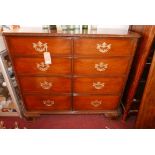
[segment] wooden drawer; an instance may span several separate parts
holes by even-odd
[[[25,92],[34,92],[51,93],[70,93],[71,91],[71,79],[69,78],[53,77],[20,77],[19,79],[20,85],[24,93]]]
[[[79,58],[74,60],[74,74],[79,75],[121,75],[126,73],[129,65],[129,62],[130,58],[126,57],[128,58],[113,58],[93,59]]]
[[[109,93],[120,94],[123,87],[123,81],[124,79],[120,77],[119,79],[119,77],[113,78],[106,78],[102,77],[104,78],[74,78],[74,92],[77,93],[94,93],[105,94],[103,93],[107,94]]]
[[[27,110],[31,111],[36,110],[44,111],[45,109],[45,111],[58,110],[71,110],[71,97],[69,96],[58,96],[38,95],[40,96],[34,95],[27,95],[25,96],[24,97],[25,105]]]
[[[118,106],[120,97],[118,96],[103,96],[97,95],[99,96],[95,96],[91,95],[93,96],[74,96],[73,101],[74,101],[73,105],[73,109],[76,110],[115,110]]]
[[[33,57],[35,58],[16,58],[14,59],[15,69],[18,75],[19,74],[51,74],[70,74],[71,72],[71,59],[63,58],[52,58],[52,64],[48,65],[47,66],[44,62],[44,58],[37,58]]]
[[[132,55],[134,51],[132,49],[132,45],[133,43],[131,39],[127,39],[121,38],[123,39],[117,38],[105,38],[97,39],[89,38],[87,39],[75,39],[74,41],[74,45],[75,55],[95,56],[127,56]]]
[[[46,51],[46,48],[51,54],[69,55],[71,52],[71,39],[68,38],[58,37],[59,38],[55,37],[56,38],[50,37],[7,37],[7,41],[10,53],[14,55],[33,55],[44,54],[42,53]]]

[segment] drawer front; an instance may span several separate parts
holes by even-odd
[[[45,111],[58,110],[71,110],[71,97],[69,96],[58,96],[38,95],[40,96],[34,95],[27,95],[25,96],[24,97],[25,105],[27,110],[31,111],[36,110],[44,111],[45,109]]]
[[[70,78],[50,77],[20,77],[19,80],[21,88],[23,92],[34,92],[51,93],[70,93],[71,91],[71,80]]]
[[[78,58],[80,59],[75,59],[74,64],[74,74],[79,75],[121,75],[126,73],[129,65],[129,62],[130,58],[116,58],[98,59],[94,59]]]
[[[16,69],[17,74],[51,74],[70,74],[71,72],[71,59],[63,58],[52,58],[52,64],[46,65],[43,58],[15,58],[14,61],[15,67],[15,71]]]
[[[118,96],[103,96],[97,95],[99,96],[74,96],[73,101],[74,99],[73,109],[76,110],[115,110],[118,106],[120,97]]]
[[[62,38],[44,37],[11,37],[7,37],[7,41],[9,49],[11,53],[11,54],[16,55],[34,55],[43,54],[46,50],[50,52],[52,56],[52,54],[69,55],[71,52],[71,39],[66,38]]]
[[[107,38],[97,39],[93,39],[89,38],[91,39],[75,39],[74,42],[74,47],[75,53],[76,55],[95,56],[128,56],[132,54],[133,54],[132,45],[133,41],[129,39]]]
[[[117,78],[74,78],[74,92],[77,93],[97,93],[101,94],[106,93],[104,94],[108,93],[111,93],[120,94],[123,87],[123,82],[124,84],[123,80],[124,82],[123,78],[115,77]]]

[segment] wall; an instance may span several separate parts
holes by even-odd
[[[103,28],[107,28],[110,29],[108,28],[112,29],[110,28],[115,29],[119,29],[128,30],[129,29],[129,25],[98,25],[99,29],[100,27]]]

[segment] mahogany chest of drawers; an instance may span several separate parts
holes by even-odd
[[[96,33],[94,34],[90,33],[82,34],[84,33],[73,34],[69,33],[43,32],[20,32],[5,32],[3,33],[6,43],[14,68],[23,100],[23,112],[26,117],[34,116],[42,114],[67,114],[92,113],[117,114],[119,105],[129,72],[139,36],[138,34],[131,32],[127,34],[119,34],[111,35],[113,34]],[[43,56],[46,51],[50,52],[52,64],[45,64],[44,56]]]

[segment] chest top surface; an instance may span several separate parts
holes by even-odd
[[[48,29],[44,29],[37,27],[25,27],[13,30],[8,30],[3,32],[2,35],[5,36],[57,36],[80,37],[117,37],[134,38],[138,38],[141,36],[138,34],[130,31],[126,31],[117,29],[98,29],[92,30],[94,29],[86,30],[82,29],[68,30],[62,30],[57,29],[53,30]]]

